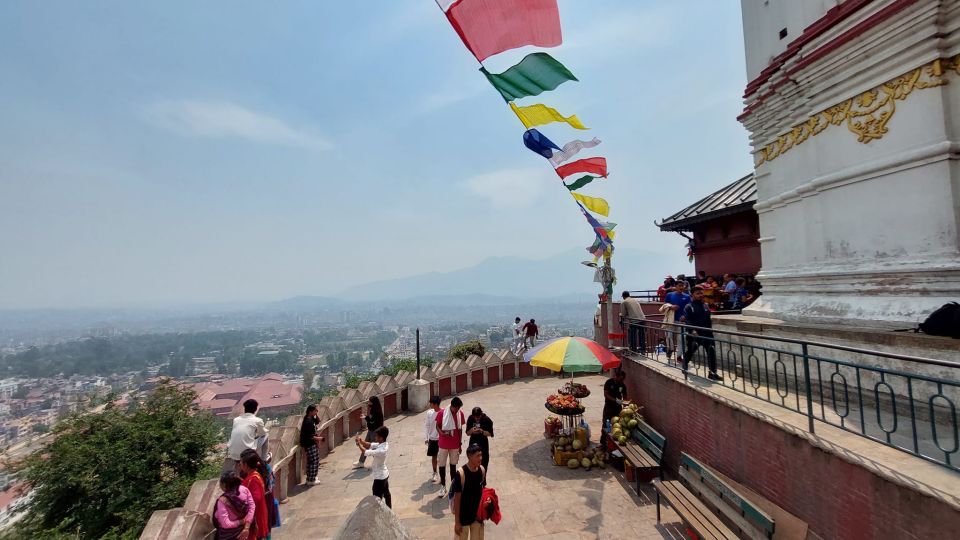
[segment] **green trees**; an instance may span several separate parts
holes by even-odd
[[[450,350],[449,353],[450,358],[456,358],[464,360],[472,354],[475,354],[482,357],[486,351],[484,345],[478,340],[474,340],[454,345]]]
[[[54,427],[55,440],[28,458],[22,467],[21,476],[34,488],[26,518],[15,534],[27,538],[37,537],[56,538],[60,536],[115,539],[137,538],[153,510],[176,507],[182,503],[195,479],[215,476],[219,466],[209,461],[222,437],[211,414],[198,410],[192,403],[195,393],[164,382],[143,403],[128,411],[109,406],[101,413],[74,416]]]

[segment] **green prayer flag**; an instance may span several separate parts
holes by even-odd
[[[575,191],[580,188],[590,183],[599,177],[585,175],[570,184],[564,184],[567,189],[571,191]]]
[[[569,80],[577,81],[576,77],[563,65],[546,53],[538,52],[527,55],[517,64],[499,74],[492,74],[482,67],[480,69],[490,82],[501,94],[507,102],[524,97],[538,95],[543,92],[555,89],[561,84]]]

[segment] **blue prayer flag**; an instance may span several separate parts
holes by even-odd
[[[525,146],[532,151],[548,159],[553,156],[553,149],[560,150],[560,148],[536,129],[530,129],[523,133],[523,141]]]

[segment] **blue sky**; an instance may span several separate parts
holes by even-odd
[[[538,259],[590,245],[594,236],[545,161],[522,147],[522,126],[477,70],[478,66],[431,0],[372,0],[365,2],[165,2],[9,0],[0,7],[0,308],[106,306],[273,299],[300,294],[331,294],[360,282],[468,267],[489,257],[510,255]],[[565,44],[549,51],[581,80],[520,104],[542,102],[579,117],[592,130],[581,133],[556,123],[541,128],[555,142],[598,137],[604,142],[591,153],[608,157],[610,178],[584,192],[610,201],[620,247],[650,250],[686,269],[682,240],[651,224],[751,170],[746,133],[737,122],[745,76],[739,2],[732,0],[633,0],[592,2],[559,0]],[[533,49],[521,49],[487,61],[491,71],[501,71]]]

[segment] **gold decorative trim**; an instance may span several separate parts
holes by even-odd
[[[924,89],[938,87],[949,83],[944,75],[953,70],[960,76],[960,54],[949,59],[938,59],[879,85],[841,103],[825,109],[778,137],[776,141],[755,152],[755,166],[772,161],[792,148],[821,133],[831,125],[839,126],[844,123],[850,131],[857,135],[857,141],[865,144],[883,137],[888,131],[887,124],[896,111],[896,101],[905,99],[916,89]]]

